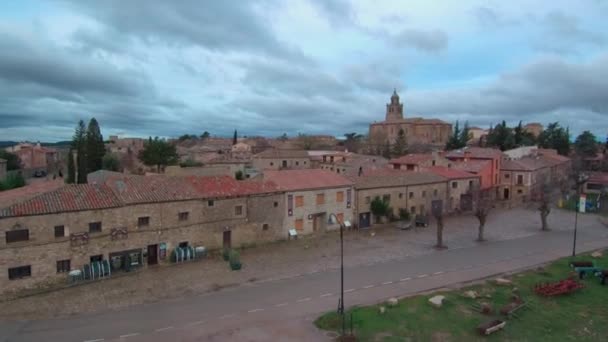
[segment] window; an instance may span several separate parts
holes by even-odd
[[[29,230],[27,229],[18,229],[20,230],[16,230],[6,231],[5,235],[6,241],[6,243],[11,243],[23,241],[28,241],[29,239]]]
[[[178,214],[178,220],[181,221],[187,221],[189,218],[189,212],[181,212],[179,213]]]
[[[510,174],[506,173],[505,175],[504,173],[504,178],[507,179],[511,178],[510,177]]]
[[[298,231],[302,231],[303,229],[303,219],[296,219],[295,222],[295,229]]]
[[[342,213],[338,213],[336,216],[338,220],[338,222],[343,223],[344,223],[344,214]]]
[[[473,182],[471,179],[469,182],[469,188],[473,188]]]
[[[90,257],[90,261],[91,263],[96,262],[101,262],[103,259],[103,255],[95,255]]]
[[[150,220],[150,218],[148,217],[139,217],[138,220],[138,227],[144,227],[149,226]]]
[[[305,161],[302,163],[305,165],[308,163]]]
[[[416,213],[416,207],[414,206],[413,205],[410,209],[410,213],[413,215],[417,214]]]
[[[243,215],[243,206],[241,205],[237,205],[239,206],[235,206],[235,214],[236,216],[240,216]]]
[[[414,192],[409,192],[409,199],[413,199],[414,197]]]
[[[321,205],[325,203],[325,199],[324,194],[317,194],[316,197],[316,203],[317,205]]]
[[[522,185],[523,183],[523,175],[517,175],[517,183],[518,185]]]
[[[523,190],[522,189],[518,189],[517,192],[518,194],[522,194],[523,192]]]
[[[27,266],[23,266],[10,268],[8,270],[9,280],[13,280],[27,277],[31,276],[31,267],[32,266],[28,265]]]
[[[284,168],[288,167],[286,166],[288,165],[286,160],[283,160],[282,163],[282,167]]]
[[[411,171],[413,171],[415,169],[415,165],[413,164],[407,164],[406,170]]]
[[[276,200],[273,204],[274,207],[278,207],[278,203]]]
[[[456,182],[452,182],[452,188],[455,189],[458,187],[458,183]]]
[[[365,199],[365,203],[368,204],[369,204],[371,200],[369,196],[366,196]]]
[[[435,189],[433,191],[433,196],[436,197],[438,196],[438,191],[439,190]]]
[[[188,246],[188,242],[186,241],[184,242],[180,242],[178,245],[179,248],[187,248]]]
[[[90,223],[89,224],[89,233],[97,233],[102,231],[102,223],[100,222],[92,222]]]
[[[422,198],[425,198],[426,196],[426,191],[422,191]]]
[[[299,166],[299,161],[295,161],[295,165],[298,166]]]
[[[63,225],[59,225],[54,227],[54,234],[55,238],[65,237],[65,228]]]
[[[403,198],[403,193],[399,193],[398,198],[401,199]]]
[[[214,205],[214,200],[208,200],[208,207],[213,207]]]
[[[295,199],[295,204],[296,208],[305,206],[304,205],[304,197],[302,196],[296,196]]]
[[[382,198],[384,202],[390,202],[390,194],[384,194]]]
[[[432,166],[435,166],[436,165],[436,161],[434,160],[432,160]]]
[[[71,268],[70,267],[70,260],[68,259],[66,260],[60,260],[56,262],[57,273],[65,273],[70,272]]]
[[[340,172],[340,169],[336,169],[336,171],[339,175]]]
[[[262,226],[262,230],[266,231],[269,230],[269,224],[263,224]]]
[[[275,164],[272,162],[270,162],[270,166],[273,166]]]
[[[340,192],[336,192],[336,202],[341,203],[344,201],[344,192],[342,191],[338,191]]]

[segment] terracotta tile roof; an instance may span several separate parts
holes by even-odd
[[[448,158],[464,158],[465,152],[469,152],[472,159],[473,158],[485,159],[502,158],[503,154],[500,150],[491,148],[468,147],[461,149],[457,150],[449,151],[446,156]]]
[[[608,172],[590,172],[589,177],[587,182],[603,184],[604,185],[608,185]]]
[[[23,201],[36,196],[56,189],[65,186],[64,179],[59,178],[55,180],[46,180],[32,183],[20,188],[13,189],[0,192],[0,208],[3,208],[18,202]]]
[[[446,178],[429,172],[416,172],[400,170],[395,170],[386,168],[373,171],[370,174],[354,178],[356,189],[362,189],[392,187],[425,184],[446,182]]]
[[[195,199],[200,197],[199,193],[193,189],[182,177],[164,176],[145,176],[143,177],[112,177],[107,180],[105,184],[110,187],[116,196],[125,204],[149,203],[175,201]]]
[[[441,166],[434,166],[430,167],[424,168],[424,170],[443,177],[449,179],[460,179],[473,178],[477,178],[478,176],[468,172],[452,168]]]
[[[433,159],[433,155],[431,154],[407,154],[409,155],[402,156],[398,158],[392,159],[389,162],[389,164],[418,164]]]
[[[470,160],[466,162],[458,162],[453,164],[453,168],[455,169],[464,171],[469,172],[478,173],[487,167],[491,167],[491,161],[487,160]]]
[[[328,188],[344,187],[351,186],[353,183],[349,179],[334,172],[320,169],[305,169],[301,170],[280,170],[282,171],[270,170],[264,171],[264,180],[271,182],[277,185],[279,189],[286,191],[302,190]]]
[[[242,196],[255,194],[275,192],[279,191],[278,187],[274,184],[266,182],[254,181],[238,181],[229,176],[218,176],[206,177],[188,176],[186,179],[190,185],[198,194],[202,198],[229,197]]]
[[[0,209],[0,217],[7,217],[48,214],[73,211],[90,210],[118,207],[121,203],[108,186],[104,185],[78,184],[66,185],[60,188],[37,196],[23,202],[12,205],[4,209]]]
[[[254,157],[259,158],[269,158],[267,159],[274,158],[309,158],[309,154],[306,150],[302,150],[280,149],[269,149],[254,155]]]

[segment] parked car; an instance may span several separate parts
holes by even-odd
[[[416,215],[415,222],[416,227],[420,226],[424,227],[428,227],[429,223],[429,221],[428,216],[424,215]]]

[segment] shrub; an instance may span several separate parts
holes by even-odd
[[[231,250],[229,256],[229,260],[230,268],[233,270],[240,270],[242,266],[240,259],[240,255],[238,251],[235,250]]]
[[[405,220],[407,221],[411,219],[411,218],[410,214],[408,210],[403,208],[400,208],[399,211],[399,216],[401,220]]]
[[[244,175],[243,171],[239,170],[235,172],[235,179],[238,180],[244,180]]]
[[[3,182],[0,182],[0,191],[8,190],[25,186],[26,184],[25,180],[21,174],[17,173],[18,174],[9,174]]]

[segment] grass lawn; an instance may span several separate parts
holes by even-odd
[[[585,288],[573,294],[551,297],[540,297],[533,292],[533,287],[536,283],[559,280],[567,277],[572,271],[568,265],[571,258],[563,258],[542,269],[521,273],[508,278],[513,281],[513,285],[499,286],[490,280],[485,283],[447,292],[441,292],[402,299],[396,307],[388,307],[385,303],[368,307],[356,307],[346,313],[348,318],[352,312],[354,331],[358,341],[533,341],[608,341],[608,285],[601,286],[598,278],[590,276],[583,280]],[[497,312],[510,301],[515,287],[523,300],[529,303],[529,308],[525,308],[517,312],[515,317],[508,319]],[[494,318],[506,319],[507,323],[504,329],[486,337],[478,335],[476,326]],[[340,318],[333,312],[320,317],[314,322],[321,330],[340,331]],[[495,311],[495,315],[487,316],[473,310],[472,306],[483,302],[489,303]],[[446,300],[441,308],[433,308],[427,300],[437,294],[446,295]],[[608,269],[608,257],[605,253],[602,258],[594,259],[587,255],[577,257],[576,260],[595,260],[598,266]],[[471,299],[461,295],[468,290],[475,290],[482,298]],[[379,306],[386,306],[385,314],[379,314]]]

